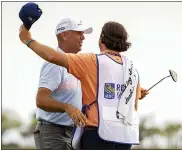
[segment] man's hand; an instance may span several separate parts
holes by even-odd
[[[21,41],[21,42],[25,44],[28,40],[32,39],[31,34],[24,26],[25,25],[21,25],[19,31],[19,37]]]
[[[65,110],[67,114],[71,117],[75,125],[80,126],[85,126],[87,120],[84,114],[78,109],[70,104],[66,104],[66,110]]]
[[[141,87],[141,97],[139,98],[140,100],[146,97],[147,94],[148,96],[149,92],[147,90]]]

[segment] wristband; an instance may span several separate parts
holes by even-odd
[[[34,41],[36,41],[32,39],[25,42],[25,43],[29,48],[29,44]]]

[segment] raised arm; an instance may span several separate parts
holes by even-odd
[[[19,31],[19,37],[22,43],[26,44],[29,40],[33,40],[33,41],[29,43],[28,47],[31,49],[38,55],[42,58],[47,61],[58,65],[64,67],[68,69],[68,65],[67,58],[64,53],[61,53],[52,48],[42,44],[32,39],[30,31],[27,30],[24,26],[25,25],[21,25]]]

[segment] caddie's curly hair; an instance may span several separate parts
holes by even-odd
[[[102,29],[101,36],[100,38],[102,43],[109,49],[114,50],[119,52],[123,52],[128,50],[128,49],[131,45],[131,43],[127,42],[128,36],[128,34],[123,26],[123,25],[120,24],[116,22],[111,21],[106,23],[105,23]]]

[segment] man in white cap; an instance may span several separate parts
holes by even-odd
[[[39,86],[36,101],[37,109],[36,116],[38,123],[34,132],[34,136],[35,144],[37,149],[58,149],[71,150],[71,137],[73,126],[73,124],[80,125],[84,125],[86,118],[81,111],[82,103],[82,93],[80,81],[73,76],[74,75],[69,74],[65,68],[56,65],[45,61],[41,69],[40,75]],[[57,51],[64,53],[78,53],[81,49],[84,38],[85,40],[84,34],[88,34],[92,33],[92,28],[84,26],[81,21],[76,21],[69,18],[61,19],[56,28],[55,33],[57,37],[58,44]]]

